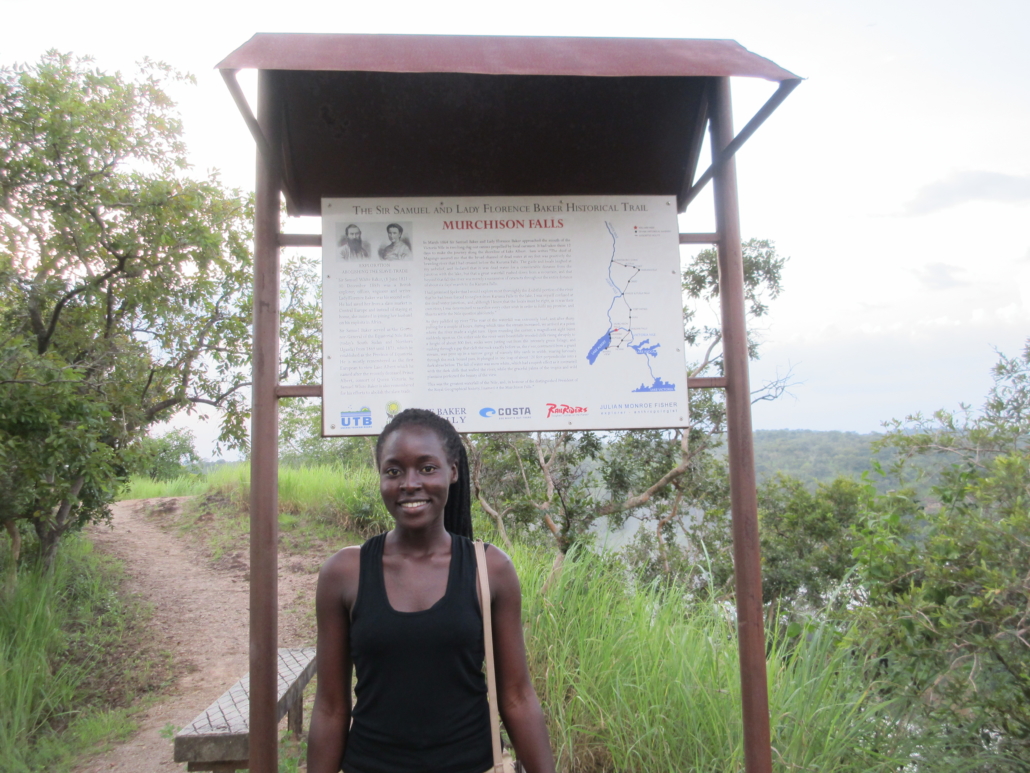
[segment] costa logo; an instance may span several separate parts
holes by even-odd
[[[564,404],[547,403],[547,419],[553,415],[585,414],[589,411],[586,407],[578,406],[572,406]]]
[[[532,416],[530,407],[502,407],[498,408],[486,407],[479,410],[479,415],[485,418],[492,418],[496,416],[498,418],[527,418]]]

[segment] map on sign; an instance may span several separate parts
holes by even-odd
[[[610,305],[607,310],[607,329],[588,351],[587,358],[590,364],[594,365],[601,354],[616,352],[632,353],[642,359],[635,362],[646,370],[647,378],[632,392],[675,392],[675,384],[664,380],[656,374],[655,363],[661,343],[652,341],[651,337],[641,337],[637,335],[634,319],[634,301],[630,293],[634,281],[641,279],[642,269],[637,259],[623,257],[619,252],[619,236],[613,224],[605,220],[605,226],[611,239],[611,253],[607,268],[607,282],[613,294]],[[644,310],[637,309],[637,326]]]
[[[446,418],[462,432],[505,432],[683,427],[689,423],[683,341],[679,237],[675,196],[603,196],[441,197],[323,200],[323,435],[374,435],[404,408],[424,408]]]

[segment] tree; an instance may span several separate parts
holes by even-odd
[[[178,428],[159,436],[149,436],[142,438],[139,444],[140,459],[137,465],[138,472],[156,481],[173,480],[185,475],[199,474],[201,461],[195,447],[195,436],[191,430]]]
[[[45,561],[50,561],[61,534],[101,515],[117,486],[134,464],[134,439],[178,410],[204,404],[224,410],[223,441],[244,446],[249,367],[251,196],[223,187],[216,176],[190,177],[178,119],[163,84],[185,78],[166,66],[145,61],[135,81],[91,68],[90,61],[51,51],[36,65],[0,69],[0,460],[11,494],[0,517],[7,523],[28,519],[36,529]]]
[[[779,602],[785,605],[798,606],[805,601],[810,609],[821,609],[829,594],[833,593],[855,565],[853,553],[858,540],[854,530],[873,495],[868,485],[847,477],[838,477],[828,484],[818,484],[812,492],[802,481],[781,474],[760,486],[758,494],[764,601],[768,603]]]

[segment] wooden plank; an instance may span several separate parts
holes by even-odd
[[[213,770],[209,767],[203,768],[198,764],[240,764],[229,761],[245,761],[249,759],[249,673],[233,685],[191,723],[177,733],[174,742],[174,761],[194,763],[190,770]],[[301,700],[303,691],[315,672],[315,648],[278,649],[278,679],[277,720],[281,720],[293,704]]]

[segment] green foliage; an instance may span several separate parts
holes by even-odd
[[[194,447],[195,439],[194,434],[189,429],[174,429],[158,437],[147,436],[140,439],[139,458],[135,468],[142,474],[155,481],[168,481],[190,475],[199,474],[201,460]]]
[[[491,515],[500,532],[510,529],[528,539],[543,526],[563,553],[584,535],[597,516],[598,502],[591,489],[594,469],[603,450],[597,434],[569,432],[539,433],[495,433],[470,436],[467,440],[474,492],[482,508]],[[504,502],[503,509],[498,510],[492,502]]]
[[[855,565],[854,549],[858,539],[854,530],[875,501],[872,486],[843,476],[813,487],[796,478],[780,474],[760,485],[757,492],[762,562],[764,603],[779,607],[788,622],[824,607],[831,596],[836,596]],[[626,553],[627,560],[648,579],[666,578],[683,584],[687,590],[701,598],[731,599],[734,581],[728,471],[723,457],[706,457],[704,466],[692,471],[695,478],[692,499],[699,506],[683,520],[678,534],[665,524],[664,540],[642,531]]]
[[[775,299],[781,293],[781,274],[787,258],[779,256],[776,252],[774,243],[769,240],[752,238],[742,244],[745,301],[750,318],[760,318],[768,312],[767,299]],[[696,255],[691,264],[683,272],[682,279],[684,294],[691,302],[684,309],[685,341],[690,345],[720,339],[722,330],[708,327],[698,327],[695,323],[697,302],[711,302],[719,297],[719,286],[718,250],[714,248],[707,248]],[[748,335],[749,355],[757,359],[758,342]]]
[[[152,688],[160,676],[151,669],[151,651],[141,643],[141,611],[120,598],[116,592],[120,579],[117,569],[91,552],[89,542],[72,538],[48,574],[35,567],[23,567],[21,580],[10,596],[0,601],[0,772],[19,773],[66,770],[75,757],[98,742],[124,737],[133,727],[125,710],[136,694]],[[0,565],[11,557],[0,550]]]
[[[868,596],[867,622],[889,662],[889,674],[900,690],[920,707],[925,728],[947,727],[949,736],[943,757],[989,761],[990,770],[1025,770],[1030,760],[1030,646],[1025,635],[1030,604],[1030,519],[1025,507],[1005,513],[992,512],[975,500],[989,499],[997,486],[1005,486],[1018,479],[1024,488],[1030,482],[1026,457],[1001,456],[992,461],[990,473],[982,477],[959,471],[938,492],[948,500],[937,512],[921,511],[918,519],[889,514],[871,522],[858,554]]]
[[[224,410],[222,440],[238,447],[245,445],[251,309],[251,198],[237,190],[225,189],[215,176],[191,178],[175,107],[163,89],[167,82],[189,79],[158,63],[144,62],[135,80],[94,69],[87,60],[51,51],[35,65],[0,69],[0,460],[11,495],[0,520],[27,519],[36,527],[45,560],[50,561],[60,536],[103,513],[105,503],[137,463],[150,464],[155,456],[136,442],[149,426],[184,408],[206,403]],[[298,346],[284,348],[284,372],[311,369],[310,336],[299,335],[310,325],[310,307],[299,301],[283,315],[297,334]],[[287,288],[305,273],[288,274]]]
[[[797,478],[807,483],[827,483],[839,476],[859,478],[865,473],[873,471],[873,457],[887,465],[891,455],[885,451],[874,453],[871,445],[882,436],[878,433],[863,434],[851,432],[798,430],[755,430],[754,438],[756,474],[760,482],[782,473]]]
[[[868,601],[865,620],[889,665],[889,672],[899,691],[919,707],[926,732],[945,735],[933,758],[938,770],[1025,770],[1030,761],[1030,646],[1027,635],[1030,606],[1030,518],[1030,456],[1026,443],[1029,416],[1030,348],[1019,359],[1002,357],[995,371],[995,384],[980,414],[966,409],[958,416],[939,412],[930,423],[917,416],[896,424],[883,442],[909,455],[942,454],[957,460],[933,492],[939,502],[927,506],[903,494],[885,497],[879,512],[868,515],[857,554]]]
[[[857,540],[854,530],[872,497],[871,488],[848,478],[839,477],[829,484],[819,484],[813,492],[799,480],[780,475],[760,486],[759,512],[764,601],[768,603],[776,601],[797,603],[803,600],[813,609],[819,609],[843,581],[854,565],[853,553]]]
[[[104,402],[82,397],[84,374],[73,368],[63,367],[58,357],[33,355],[16,337],[0,353],[0,399],[0,484],[5,494],[0,500],[0,521],[29,520],[40,533],[63,533],[104,515],[106,504],[113,495],[123,468],[109,438],[119,431],[117,420]]]

